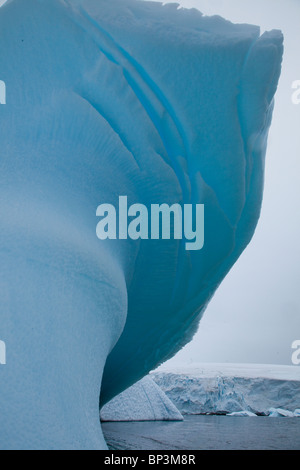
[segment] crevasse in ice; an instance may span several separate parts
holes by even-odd
[[[6,85],[6,104],[0,106],[0,189],[1,339],[6,343],[7,365],[1,366],[0,439],[2,448],[96,449],[105,447],[99,424],[99,391],[102,383],[101,403],[105,403],[175,353],[192,338],[205,308],[222,280],[252,238],[259,217],[262,198],[266,144],[283,51],[281,32],[274,31],[260,35],[259,27],[232,24],[219,17],[204,17],[195,10],[177,10],[177,6],[130,0],[9,0],[0,10],[0,78]],[[96,236],[96,207],[104,202],[116,205],[121,195],[126,195],[130,204],[205,203],[205,247],[200,251],[186,251],[181,240],[109,240],[100,242]]]

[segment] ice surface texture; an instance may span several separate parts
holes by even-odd
[[[101,411],[101,420],[113,422],[116,421],[182,421],[183,417],[172,402],[166,395],[155,383],[150,377],[146,377],[116,397],[103,407]]]
[[[255,366],[249,365],[208,364],[184,370],[162,371],[150,375],[157,384],[165,393],[180,411],[184,415],[212,413],[233,413],[242,411],[275,416],[278,408],[288,409],[287,416],[295,416],[294,411],[299,409],[300,401],[300,371],[297,367],[287,366],[269,366],[259,365]]]
[[[103,404],[147,374],[150,370],[175,353],[192,338],[205,308],[222,280],[252,238],[260,212],[263,187],[265,149],[282,57],[282,34],[277,31],[261,35],[258,27],[232,24],[218,17],[203,17],[197,11],[177,10],[177,6],[127,0],[10,0],[0,10],[0,74],[7,87],[7,104],[0,107],[1,169],[0,173],[1,339],[7,344],[7,365],[1,368],[0,437],[1,448],[105,448],[99,422],[98,400],[101,383]],[[99,241],[96,237],[96,207],[103,203],[117,204],[119,195],[128,195],[128,203],[205,203],[205,248],[198,252],[188,252],[181,241]]]

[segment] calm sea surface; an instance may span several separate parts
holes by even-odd
[[[117,423],[102,423],[104,434],[110,448],[115,450],[224,450],[256,449],[265,450],[300,450],[300,418],[241,417],[215,416],[186,416],[184,422],[139,422]]]

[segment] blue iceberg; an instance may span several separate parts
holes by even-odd
[[[5,83],[6,101],[0,107],[0,187],[1,339],[6,343],[6,365],[1,366],[0,445],[1,449],[106,449],[99,423],[99,392],[102,405],[146,375],[191,340],[207,305],[221,282],[252,238],[260,213],[263,189],[265,152],[283,51],[283,38],[279,30],[261,34],[258,27],[232,24],[219,17],[205,17],[195,10],[178,10],[177,6],[130,0],[9,0],[0,10],[0,80]],[[98,240],[96,236],[96,208],[103,203],[117,205],[120,196],[127,196],[129,204],[205,204],[205,245],[201,251],[186,251],[184,240]]]

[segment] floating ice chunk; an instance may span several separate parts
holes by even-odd
[[[181,414],[170,400],[155,383],[151,378],[147,377],[142,380],[115,398],[103,407],[101,411],[101,421],[182,421],[183,419]]]
[[[237,417],[257,417],[257,415],[256,414],[246,410],[243,411],[230,413],[226,416]]]
[[[291,418],[295,417],[294,413],[290,411],[284,409],[278,408],[270,408],[269,412],[269,416],[272,417],[286,417]]]

